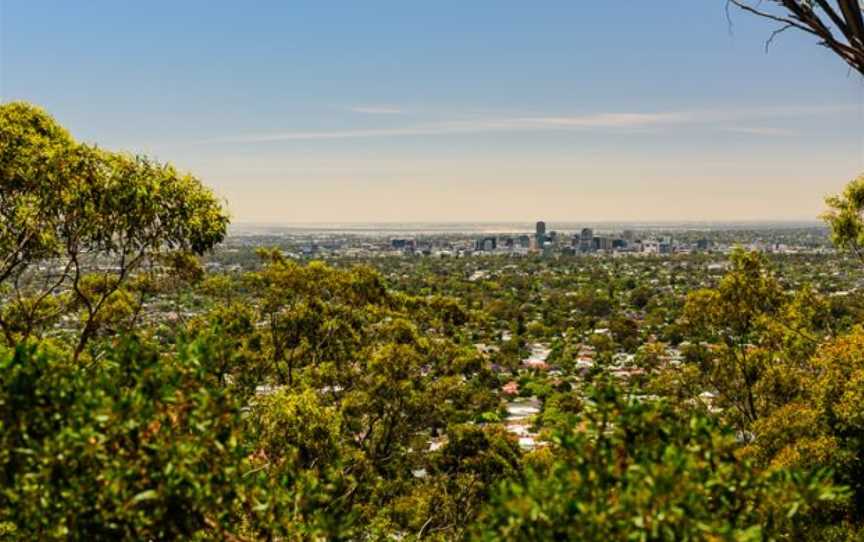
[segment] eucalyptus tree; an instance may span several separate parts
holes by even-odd
[[[685,412],[664,401],[647,401],[602,380],[598,385],[589,387],[573,418],[557,429],[549,447],[534,453],[521,476],[508,480],[495,491],[473,530],[472,540],[820,540],[826,525],[819,523],[817,514],[847,505],[850,493],[834,483],[826,472],[805,469],[761,471],[736,455],[740,447],[732,433],[698,411]]]
[[[0,284],[4,301],[0,315],[0,329],[7,344],[38,335],[69,311],[76,311],[80,322],[75,324],[74,353],[78,358],[106,322],[106,315],[126,302],[122,312],[133,319],[141,307],[146,281],[137,282],[138,300],[126,290],[143,269],[154,271],[166,268],[165,262],[190,264],[187,258],[164,259],[166,255],[175,252],[201,255],[224,239],[229,218],[220,201],[196,178],[169,165],[144,157],[111,152],[75,141],[68,132],[42,110],[21,101],[0,106]]]
[[[702,289],[689,293],[683,316],[696,337],[715,343],[706,372],[709,381],[735,411],[740,425],[745,428],[760,417],[756,387],[772,358],[771,352],[759,347],[764,320],[775,317],[784,301],[784,294],[777,280],[766,267],[764,259],[758,254],[738,250],[732,254],[730,269],[715,289]]]
[[[847,185],[843,193],[826,199],[829,209],[822,215],[831,228],[832,240],[837,247],[852,253],[864,263],[864,220],[861,215],[864,211],[864,174]]]

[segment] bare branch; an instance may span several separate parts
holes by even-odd
[[[729,6],[733,5],[746,12],[782,24],[781,28],[772,33],[766,43],[766,51],[777,35],[792,27],[821,39],[821,44],[837,55],[853,69],[864,75],[864,10],[858,0],[836,0],[839,10],[828,0],[771,0],[787,14],[780,14],[761,8],[762,2],[750,2],[746,0],[727,0],[726,4],[727,20],[729,20]]]
[[[727,0],[727,5],[732,4],[745,11],[758,16],[769,19],[774,21],[820,37],[818,33],[812,29],[797,21],[789,18],[778,16],[773,14],[756,8],[748,4],[741,0]]]
[[[767,53],[771,45],[776,37],[780,34],[789,29],[794,27],[788,24],[772,32],[768,39],[765,43],[765,52]]]
[[[845,22],[833,8],[827,0],[815,0],[821,9],[826,13],[833,23],[844,35],[849,36],[849,28]]]

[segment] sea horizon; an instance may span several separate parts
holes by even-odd
[[[230,224],[229,233],[235,235],[288,232],[373,233],[495,233],[534,232],[536,222],[524,221],[428,221],[402,222],[392,221],[364,222],[246,222],[241,221]],[[549,231],[571,232],[587,228],[602,230],[668,230],[672,231],[756,229],[760,230],[779,229],[824,228],[824,222],[817,220],[713,220],[697,221],[679,220],[657,221],[615,221],[544,221]]]

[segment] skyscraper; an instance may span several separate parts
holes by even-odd
[[[594,249],[593,230],[590,228],[585,228],[581,230],[580,239],[580,252],[592,252]]]
[[[544,221],[538,221],[536,224],[536,234],[535,232],[536,248],[542,250],[547,238],[546,233],[546,225]]]

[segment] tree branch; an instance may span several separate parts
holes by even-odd
[[[746,12],[782,24],[781,28],[773,32],[766,43],[766,50],[777,35],[790,28],[794,28],[820,38],[822,45],[829,49],[855,70],[864,75],[864,17],[859,0],[837,0],[839,11],[827,0],[814,0],[806,2],[802,0],[771,0],[782,8],[788,15],[773,13],[759,7],[762,2],[753,3],[746,0],[726,0],[727,19],[729,19],[728,8],[733,5]],[[832,28],[837,30],[843,37],[836,36]]]

